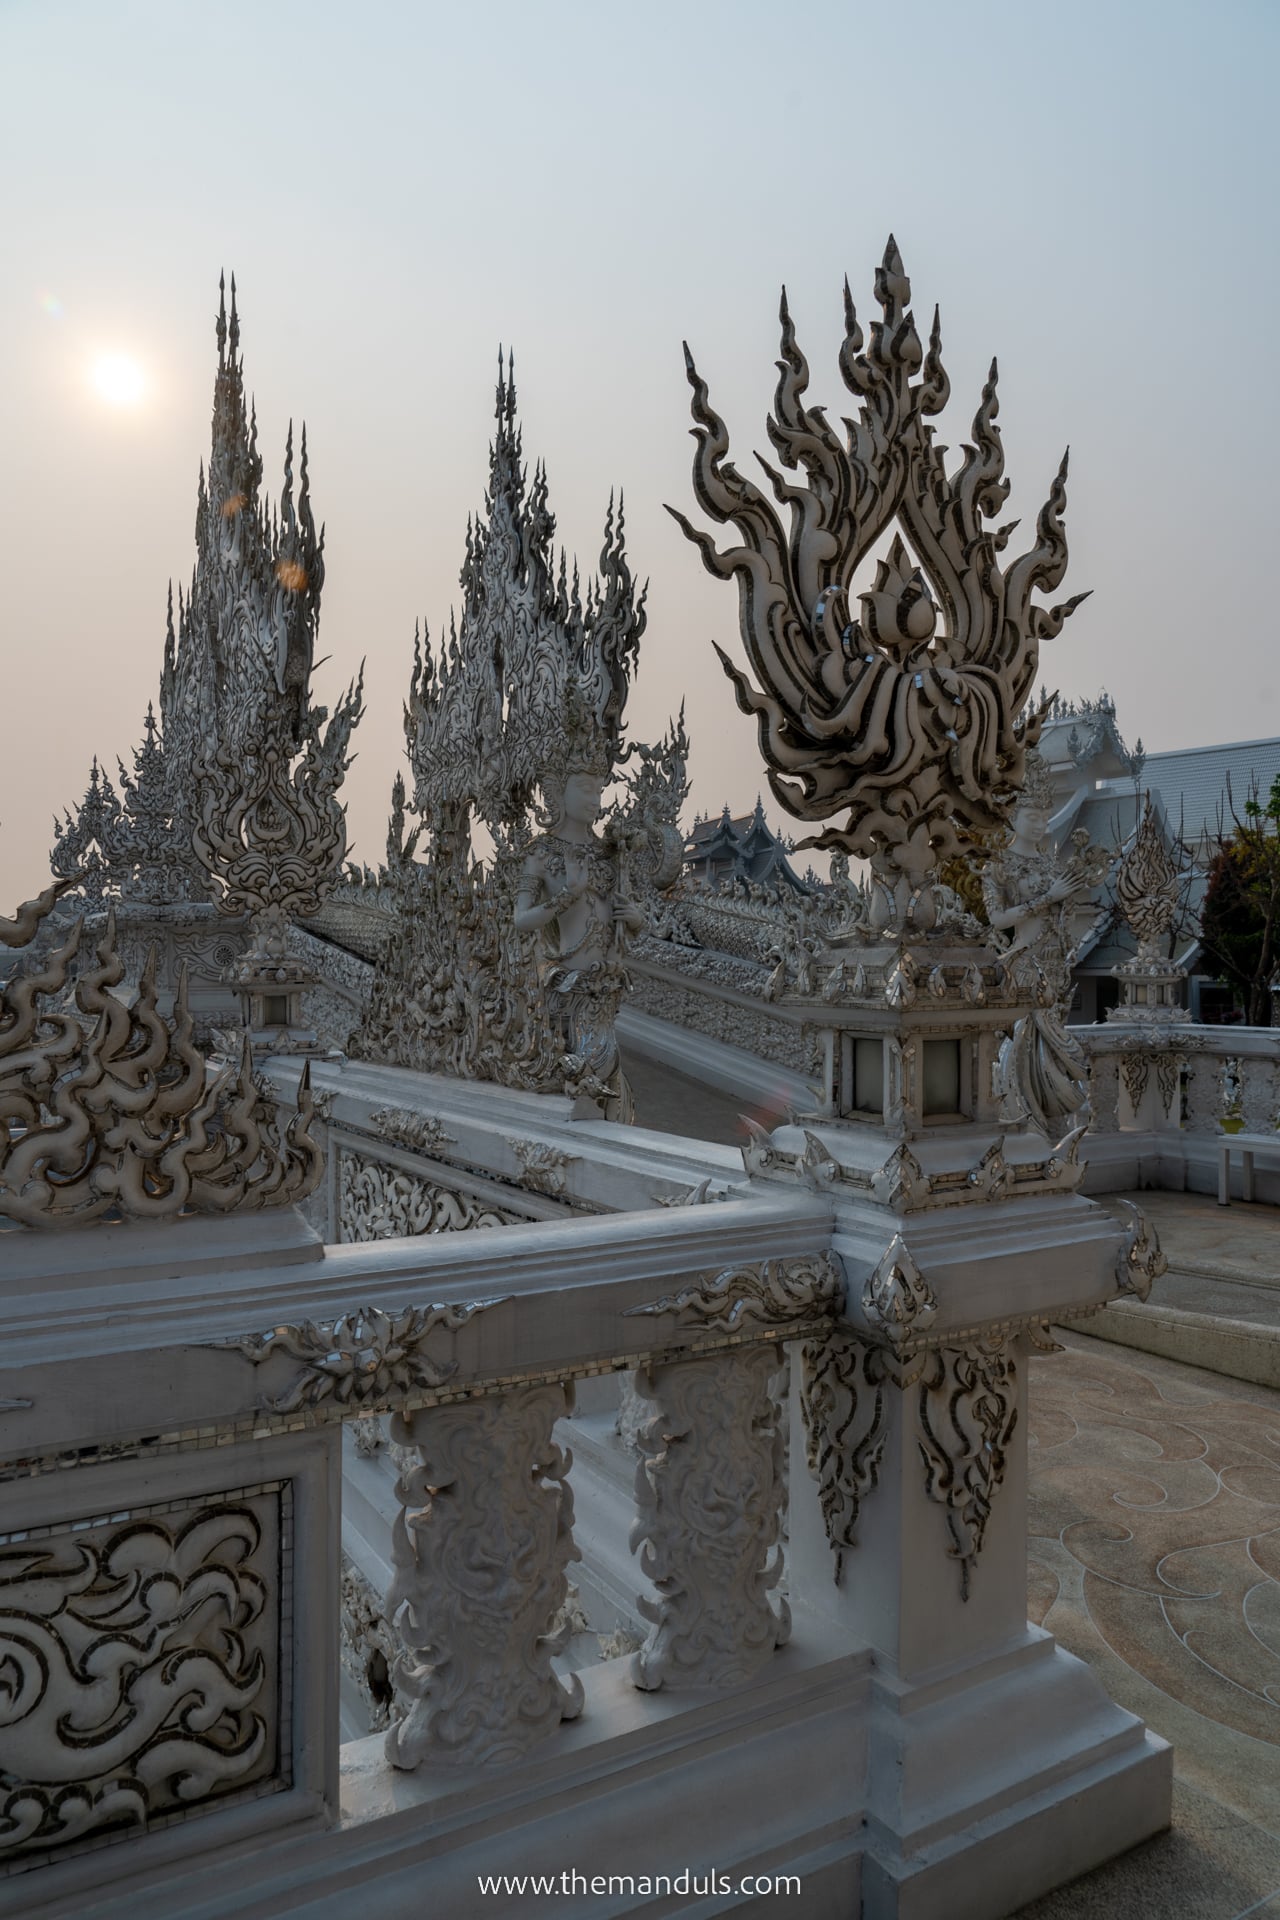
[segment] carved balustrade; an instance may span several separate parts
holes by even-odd
[[[397,1699],[383,1759],[361,1745],[358,1775],[500,1767],[543,1746],[584,1707],[582,1682],[555,1669],[574,1545],[570,1455],[557,1422],[572,1404],[574,1379],[636,1367],[649,1403],[636,1522],[637,1582],[653,1629],[635,1664],[631,1726],[643,1731],[654,1691],[738,1687],[787,1639],[788,1610],[775,1597],[782,1490],[778,1409],[768,1390],[783,1339],[822,1339],[844,1297],[828,1209],[814,1195],[792,1194],[705,1206],[509,1224],[502,1236],[470,1231],[322,1247],[298,1215],[3,1239],[10,1337],[0,1380],[0,1476],[7,1482],[0,1550],[0,1651],[15,1679],[0,1715],[0,1911],[8,1875],[26,1913],[79,1913],[111,1840],[114,1880],[183,1871],[192,1857],[344,1822],[336,1715],[341,1423],[389,1412],[400,1472],[390,1608],[402,1644],[385,1663]]]
[[[1089,1192],[1143,1185],[1217,1191],[1217,1145],[1224,1129],[1266,1134],[1280,1128],[1280,1029],[1116,1020],[1099,1026],[1071,1028],[1090,1060],[1090,1127],[1082,1146]],[[1255,1197],[1274,1203],[1280,1200],[1280,1177],[1273,1171],[1261,1174]]]
[[[1134,1128],[1148,1088],[1157,1093],[1156,1124],[1162,1130],[1206,1137],[1219,1135],[1223,1120],[1238,1118],[1247,1131],[1272,1131],[1280,1122],[1280,1029],[1185,1024],[1163,1027],[1109,1023],[1105,1026],[1072,1028],[1091,1059],[1091,1132],[1112,1132]]]

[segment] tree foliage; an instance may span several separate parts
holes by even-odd
[[[1271,984],[1280,971],[1280,779],[1277,775],[1264,802],[1255,781],[1240,809],[1227,791],[1232,830],[1228,835],[1219,821],[1218,850],[1210,866],[1201,920],[1201,939],[1205,959],[1243,999],[1249,1025],[1270,1026],[1272,1009]]]

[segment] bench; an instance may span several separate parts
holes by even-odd
[[[1237,1149],[1242,1155],[1242,1197],[1247,1203],[1253,1200],[1253,1167],[1255,1154],[1268,1153],[1280,1159],[1280,1133],[1260,1134],[1239,1132],[1223,1135],[1219,1141],[1219,1180],[1218,1203],[1224,1206],[1230,1204],[1230,1154]]]

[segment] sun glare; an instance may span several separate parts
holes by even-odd
[[[100,356],[94,363],[92,369],[92,383],[99,398],[115,408],[129,408],[138,404],[145,390],[145,379],[139,363],[127,355],[110,354]]]

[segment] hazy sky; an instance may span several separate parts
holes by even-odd
[[[0,297],[0,912],[45,884],[52,812],[81,794],[92,754],[127,757],[160,672],[166,582],[190,576],[197,466],[208,445],[218,270],[234,268],[268,481],[277,492],[287,419],[307,419],[315,511],[328,523],[319,687],[328,697],[366,655],[367,710],[347,788],[356,857],[380,857],[416,614],[438,631],[457,595],[465,520],[482,498],[498,342],[514,343],[526,453],[545,458],[561,538],[594,567],[609,487],[625,486],[631,560],[652,587],[632,729],[652,735],[686,694],[696,807],[748,806],[762,782],[752,724],[737,713],[709,642],[736,644],[736,591],[709,578],[661,505],[690,505],[688,399],[679,342],[688,336],[742,462],[764,442],[783,280],[813,373],[811,397],[848,407],[835,367],[845,271],[864,317],[887,232],[899,238],[923,329],[937,299],[954,395],[943,438],[959,446],[995,352],[1013,511],[1033,517],[1066,441],[1071,444],[1069,588],[1095,592],[1043,658],[1043,679],[1069,694],[1114,693],[1122,729],[1155,749],[1280,731],[1280,678],[1271,590],[1279,384],[1270,365],[1278,273],[1274,99],[1280,20],[1275,1],[867,5],[849,0],[460,4],[254,0],[0,0],[0,139],[5,270]],[[92,365],[111,352],[136,361],[146,384],[133,405],[111,404],[92,386]]]

